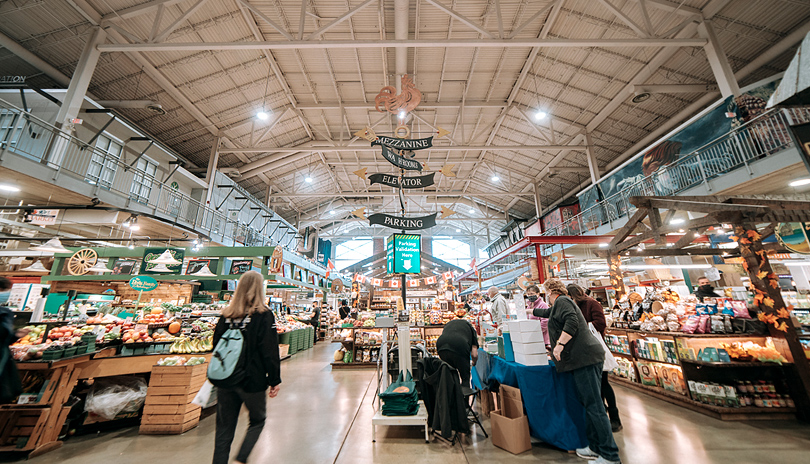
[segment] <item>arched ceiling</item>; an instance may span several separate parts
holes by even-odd
[[[74,72],[87,37],[96,26],[108,33],[88,90],[99,99],[157,100],[167,112],[162,115],[142,109],[119,110],[204,171],[215,143],[220,138],[219,168],[231,173],[249,191],[269,204],[291,222],[321,228],[322,234],[372,234],[373,230],[351,216],[350,211],[366,206],[368,212],[399,212],[399,200],[391,188],[370,185],[352,172],[365,167],[371,172],[395,173],[392,166],[353,133],[368,126],[379,134],[392,135],[398,122],[396,115],[376,111],[373,100],[385,85],[396,85],[401,72],[411,75],[423,101],[405,120],[414,137],[424,137],[441,127],[451,132],[431,149],[417,152],[417,158],[432,171],[453,163],[455,178],[437,174],[435,188],[408,191],[407,215],[424,215],[446,206],[458,212],[432,232],[484,236],[488,227],[498,231],[507,217],[536,217],[538,200],[545,211],[590,183],[589,153],[602,171],[616,166],[648,142],[718,97],[734,72],[741,87],[784,70],[795,49],[778,46],[809,27],[810,3],[794,0],[310,0],[8,0],[0,3],[0,32],[69,77]],[[7,50],[0,50],[0,75],[27,75],[31,83],[44,88],[58,86],[53,79]],[[640,103],[631,102],[635,85],[694,86],[669,88]],[[254,117],[263,107],[271,115],[265,122]],[[533,118],[539,108],[549,114],[544,120]]]

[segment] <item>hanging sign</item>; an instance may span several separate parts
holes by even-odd
[[[423,176],[409,177],[401,177],[394,175],[377,173],[369,175],[368,177],[372,185],[376,183],[398,188],[411,189],[421,188],[434,185],[434,177],[435,173],[431,173]]]
[[[372,146],[379,145],[400,150],[417,150],[431,148],[432,144],[433,136],[420,139],[408,139],[385,136],[377,136],[377,139],[371,143]]]
[[[418,230],[430,228],[435,226],[437,213],[432,214],[428,216],[410,218],[406,217],[398,217],[380,213],[376,213],[368,216],[369,224],[372,225],[383,225],[387,227],[404,230]]]
[[[422,166],[417,160],[408,159],[393,151],[388,148],[387,146],[383,145],[382,148],[382,156],[392,164],[403,169],[410,170],[415,170],[419,171],[424,170]]]
[[[387,254],[387,269],[389,274],[400,274],[404,273],[417,274],[421,273],[421,236],[410,234],[394,234],[388,237],[386,250]]]
[[[147,276],[137,276],[132,278],[129,282],[129,286],[133,289],[139,291],[152,291],[158,287],[158,282],[154,278]]]

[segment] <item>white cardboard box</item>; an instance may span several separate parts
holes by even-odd
[[[509,332],[537,332],[541,331],[540,321],[535,319],[534,320],[530,320],[508,321]]]
[[[548,358],[547,354],[526,354],[515,352],[515,362],[523,365],[530,366],[548,365]]]
[[[522,331],[512,332],[510,330],[510,335],[513,343],[544,343],[545,341],[543,337],[543,333],[538,326],[538,330],[533,332],[520,332]]]
[[[546,348],[544,342],[526,343],[517,342],[513,341],[512,345],[514,353],[529,354],[546,354]]]

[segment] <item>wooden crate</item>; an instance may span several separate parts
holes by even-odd
[[[289,354],[289,351],[290,345],[286,344],[279,344],[279,354],[280,358],[283,358]]]
[[[0,451],[26,451],[34,449],[41,440],[47,428],[46,425],[51,412],[51,408],[24,408],[26,409],[6,410],[0,411]]]
[[[201,407],[191,403],[205,381],[208,363],[194,366],[154,366],[152,370],[139,431],[142,434],[178,434],[186,432],[198,424],[201,412]]]

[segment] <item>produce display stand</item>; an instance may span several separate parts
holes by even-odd
[[[153,366],[151,372],[139,434],[181,434],[197,426],[199,422],[202,407],[191,403],[206,380],[207,363],[190,366]]]
[[[314,347],[315,331],[313,327],[308,327],[304,329],[298,329],[278,334],[279,338],[279,345],[289,345],[287,356],[290,356],[296,353]]]
[[[351,340],[339,340],[346,351],[352,353],[352,362],[348,363],[341,361],[336,361],[331,363],[332,368],[339,369],[372,369],[377,366],[377,362],[357,362],[357,351],[364,348],[379,349],[381,344],[366,344],[358,343],[357,336],[358,331],[363,332],[380,331],[385,329],[378,327],[335,327],[334,331],[349,330],[353,331]],[[435,341],[441,333],[445,325],[425,325],[423,326],[410,326],[409,329],[418,335],[410,337],[412,341],[421,341],[427,344],[427,349],[432,355],[436,355],[435,348]],[[394,329],[389,329],[389,336],[394,335]]]
[[[636,390],[657,398],[721,420],[785,420],[796,419],[796,407],[762,407],[748,406],[732,407],[718,406],[696,401],[688,387],[689,381],[715,383],[734,386],[740,381],[755,381],[766,380],[785,384],[789,390],[783,393],[795,394],[796,388],[792,363],[781,364],[765,362],[705,362],[684,356],[684,349],[690,348],[696,352],[701,348],[717,346],[722,342],[726,343],[751,341],[764,345],[767,337],[763,335],[715,334],[689,334],[678,332],[647,332],[631,329],[607,328],[606,333],[606,340],[608,347],[617,359],[622,358],[632,361],[635,379],[640,379],[639,363],[676,367],[681,371],[686,388],[684,394],[668,390],[660,386],[649,385],[610,373],[611,382]],[[662,355],[657,359],[652,357],[643,357],[638,354],[637,345],[651,338],[661,341],[671,341],[676,348],[667,359]],[[629,353],[620,352],[610,341],[611,336],[627,337]],[[791,361],[788,349],[779,349]],[[778,348],[784,340],[773,339]]]
[[[81,371],[80,365],[90,359],[93,354],[84,354],[54,361],[35,361],[18,363],[18,369],[23,377],[27,372],[43,374],[46,379],[36,402],[27,404],[8,404],[0,406],[0,453],[9,451],[27,453],[30,458],[61,447],[62,443],[58,438],[70,410],[70,406],[65,406],[71,393],[78,382]]]

